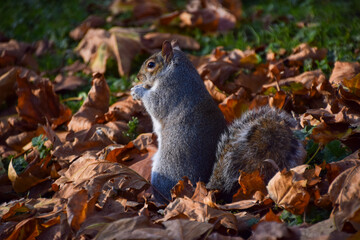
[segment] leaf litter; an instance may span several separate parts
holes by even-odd
[[[268,51],[266,61],[262,60],[257,49],[226,49],[218,45],[209,55],[199,56],[189,55],[213,98],[217,102],[227,121],[231,122],[248,110],[267,104],[290,112],[300,121],[303,142],[309,152],[304,164],[290,170],[282,169],[266,184],[258,172],[241,173],[237,192],[230,203],[223,203],[215,191],[207,190],[204,183],[191,183],[185,175],[171,190],[171,199],[168,204],[161,204],[152,199],[151,174],[151,159],[157,148],[156,136],[152,132],[151,120],[140,102],[132,100],[128,91],[116,95],[110,90],[106,75],[111,69],[111,61],[115,61],[118,76],[129,76],[138,58],[160,49],[163,40],[177,39],[180,47],[194,52],[204,47],[192,37],[182,33],[197,28],[205,34],[214,34],[233,30],[240,19],[242,11],[240,1],[192,1],[181,11],[171,9],[162,1],[115,1],[109,7],[108,18],[91,15],[69,34],[79,44],[74,50],[82,59],[59,69],[55,81],[50,81],[40,71],[35,57],[49,50],[44,44],[29,44],[12,39],[0,42],[0,103],[11,102],[17,98],[17,106],[1,112],[0,135],[1,163],[0,167],[1,239],[52,239],[56,237],[63,239],[240,239],[247,238],[298,239],[305,237],[327,239],[335,236],[348,237],[359,231],[359,162],[360,134],[359,63],[336,61],[329,77],[319,69],[304,70],[308,61],[319,62],[326,58],[328,50],[304,43],[294,48],[292,53]],[[84,77],[92,74],[91,87],[80,109],[74,113],[64,105],[58,94],[89,85]],[[305,218],[313,206],[332,213],[315,224],[305,222],[300,226],[290,226],[291,219]],[[127,11],[134,12],[130,17],[119,22],[117,16]],[[125,133],[130,129],[129,121],[136,122],[133,135]],[[148,30],[136,27],[150,23]],[[104,25],[113,24],[107,31]],[[109,104],[115,95],[116,101]],[[37,136],[37,142],[31,141]]]

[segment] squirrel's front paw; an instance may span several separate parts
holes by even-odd
[[[142,85],[142,84],[138,85],[137,85],[131,88],[131,94],[134,100],[141,100],[141,99],[143,96],[146,90]]]

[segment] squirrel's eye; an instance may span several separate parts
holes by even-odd
[[[150,70],[151,69],[155,67],[155,62],[151,61],[149,62],[148,62],[147,66]]]

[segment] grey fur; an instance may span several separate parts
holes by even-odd
[[[161,70],[153,76],[145,71],[146,66],[143,66],[139,74],[143,84],[136,86],[132,89],[132,96],[136,99],[140,99],[153,120],[154,129],[158,137],[159,147],[158,151],[153,158],[153,165],[151,177],[152,185],[166,197],[170,199],[170,189],[184,176],[188,176],[193,183],[200,181],[208,182],[216,159],[216,148],[220,135],[226,128],[226,122],[223,115],[216,104],[211,97],[205,87],[202,80],[196,70],[183,52],[173,48],[174,55],[169,63],[162,61],[164,65]],[[151,57],[156,59],[161,60],[161,52]],[[162,198],[155,193],[155,197]]]
[[[250,172],[259,169],[268,181],[278,170],[269,163],[264,160],[271,159],[277,164],[280,169],[286,168],[288,169],[296,166],[301,163],[306,153],[300,141],[295,138],[290,128],[296,126],[296,121],[289,116],[286,112],[267,107],[263,107],[257,110],[249,111],[240,118],[235,120],[230,126],[228,130],[223,133],[218,144],[217,155],[218,160],[214,167],[213,173],[207,186],[210,189],[220,189],[224,197],[230,197],[234,194],[238,187],[239,170]],[[257,131],[262,134],[257,135]]]
[[[239,170],[250,172],[259,169],[267,181],[275,174],[278,169],[290,168],[300,164],[306,152],[300,142],[294,137],[290,128],[297,123],[287,113],[267,107],[247,112],[241,118],[236,120],[227,128],[223,115],[209,94],[196,70],[183,52],[176,48],[169,48],[168,44],[163,50],[164,53],[155,54],[145,61],[138,75],[143,84],[131,88],[132,98],[141,100],[152,119],[155,132],[158,136],[159,148],[153,159],[153,164],[151,177],[152,184],[161,194],[154,192],[156,198],[162,202],[162,195],[169,199],[171,188],[184,176],[188,176],[192,183],[199,181],[208,182],[207,187],[211,189],[217,189],[221,191],[226,200],[231,200],[231,196],[238,187]],[[157,67],[149,67],[149,61],[155,62]],[[278,168],[266,160],[271,158]]]

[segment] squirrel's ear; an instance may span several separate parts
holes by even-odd
[[[167,63],[172,59],[173,55],[173,49],[171,43],[169,41],[165,40],[163,43],[162,48],[162,55],[165,59]]]
[[[177,50],[181,50],[179,44],[177,40],[172,40],[171,43],[173,49]]]

